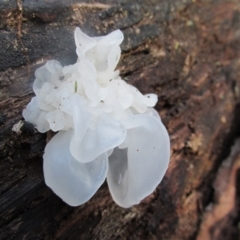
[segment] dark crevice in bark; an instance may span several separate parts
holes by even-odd
[[[209,172],[208,176],[206,176],[202,183],[198,188],[197,190],[202,193],[202,198],[200,203],[201,207],[201,209],[199,209],[199,215],[197,231],[192,235],[190,239],[194,240],[198,234],[202,219],[201,215],[203,214],[209,204],[214,202],[214,190],[212,186],[212,185],[214,181],[218,170],[224,160],[228,157],[231,152],[231,148],[232,148],[236,140],[240,135],[240,130],[239,126],[240,118],[240,104],[238,104],[235,108],[233,122],[232,120],[231,127],[229,132],[225,137],[225,138],[222,143],[221,151],[215,162],[214,167],[213,165],[212,171]],[[238,222],[240,219],[240,214],[239,211],[236,217],[233,221],[234,222]],[[238,187],[240,187],[238,183],[237,186],[237,199],[240,199],[240,191]]]

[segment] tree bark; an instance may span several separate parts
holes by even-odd
[[[43,0],[8,1],[0,0],[0,7],[0,239],[166,239],[170,240],[199,239],[235,239],[239,238],[240,202],[240,142],[239,138],[240,107],[240,2],[236,0],[229,1],[219,0],[153,0],[111,1]],[[78,25],[90,36],[102,35],[119,28],[123,31],[125,39],[122,45],[123,54],[118,67],[124,79],[137,87],[144,93],[154,92],[160,97],[156,107],[169,132],[171,140],[171,162],[165,177],[154,193],[132,208],[122,209],[113,202],[105,182],[89,202],[74,208],[67,205],[44,184],[42,165],[42,156],[46,141],[46,134],[40,134],[30,124],[23,122],[21,112],[33,96],[32,85],[35,70],[49,59],[58,59],[63,65],[75,63],[76,59],[73,31]]]

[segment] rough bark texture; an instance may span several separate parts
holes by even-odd
[[[240,112],[239,103],[240,95],[240,0],[157,0],[107,1],[47,0],[1,1],[0,1],[0,234],[0,239],[166,239],[170,240],[195,239],[239,239],[240,175],[240,142],[235,140],[239,137]],[[20,131],[11,128],[22,119],[21,112],[33,95],[31,85],[34,79],[34,71],[48,59],[57,59],[63,64],[73,63],[76,59],[73,33],[75,26],[79,26],[90,35],[101,35],[118,28],[123,30],[126,39],[122,45],[123,53],[119,68],[124,78],[144,93],[155,92],[160,97],[156,108],[159,112],[171,136],[171,163],[164,179],[155,192],[140,204],[129,209],[121,209],[112,201],[106,182],[90,201],[80,207],[72,208],[60,200],[44,183],[42,168],[42,156],[46,141],[46,135],[40,134],[25,122]]]

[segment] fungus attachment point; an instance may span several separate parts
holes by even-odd
[[[168,134],[158,114],[153,108],[157,101],[157,96],[153,94],[142,95],[135,87],[128,84],[119,76],[119,71],[115,70],[121,54],[120,44],[123,40],[123,35],[121,31],[117,30],[105,36],[99,37],[89,37],[77,27],[74,34],[78,59],[75,64],[63,67],[58,61],[54,60],[49,61],[43,66],[36,70],[33,90],[36,95],[23,111],[23,117],[37,128],[39,132],[53,131],[58,132],[46,146],[44,156],[44,175],[46,184],[60,197],[71,206],[78,206],[89,200],[106,179],[113,199],[120,206],[126,208],[139,203],[142,199],[151,194],[161,181],[167,169],[170,156],[170,143]]]

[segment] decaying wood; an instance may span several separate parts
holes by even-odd
[[[215,179],[212,186],[214,189],[213,201],[206,207],[206,209],[197,239],[199,240],[204,239],[234,239],[237,235],[238,228],[236,219],[237,219],[239,212],[239,199],[240,161],[240,139],[238,139],[236,143],[233,147],[230,155],[227,159],[223,161],[221,166],[218,171]]]
[[[27,0],[8,1],[0,0],[0,7],[0,235],[0,239],[166,239],[170,240],[193,239],[236,239],[239,234],[240,176],[240,148],[239,141],[235,141],[239,135],[240,113],[239,103],[240,95],[240,1],[192,0],[110,1],[91,1],[63,0],[59,1]],[[20,127],[21,112],[33,95],[31,84],[34,78],[34,71],[47,60],[56,59],[65,65],[76,61],[73,34],[75,26],[80,26],[85,32],[92,36],[104,34],[118,28],[123,30],[126,39],[122,45],[123,54],[119,67],[122,77],[145,93],[154,92],[158,95],[159,101],[156,107],[171,136],[171,163],[164,179],[155,192],[138,205],[128,209],[119,208],[112,200],[106,182],[88,203],[76,208],[69,207],[56,196],[44,183],[42,168],[42,156],[46,141],[46,134],[39,134],[30,124],[24,123]]]

